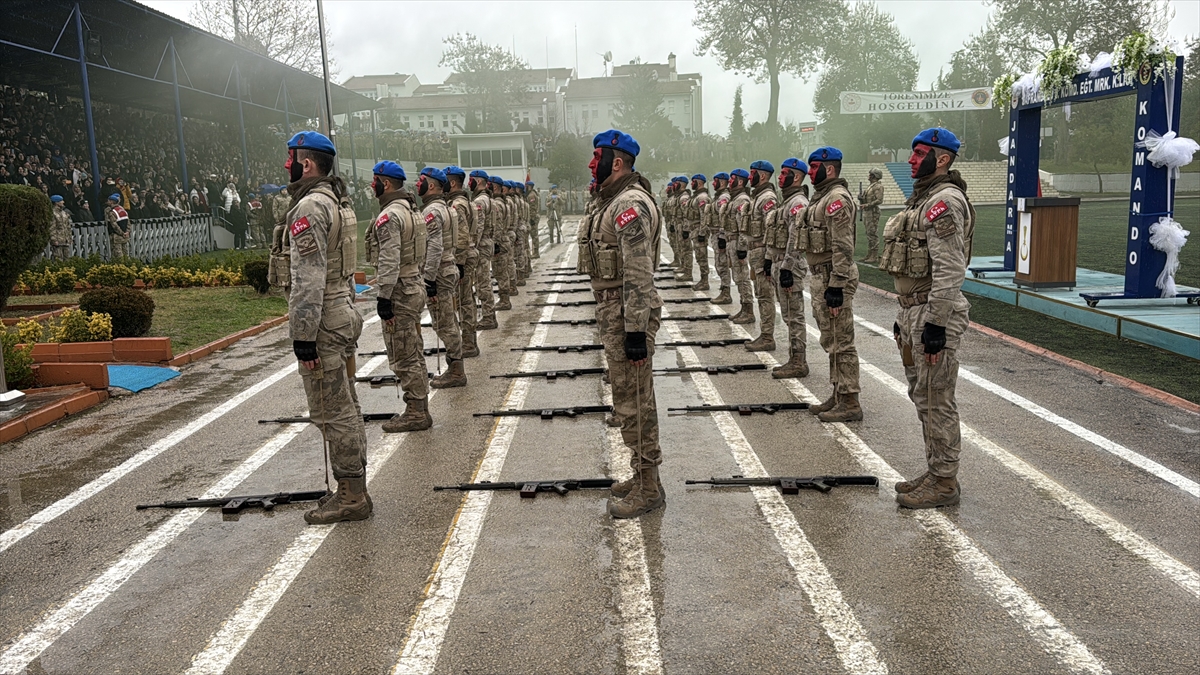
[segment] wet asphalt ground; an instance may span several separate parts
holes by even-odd
[[[973,331],[964,339],[958,401],[963,423],[962,505],[923,513],[897,509],[891,484],[923,472],[922,438],[890,331],[895,301],[864,291],[855,299],[865,421],[824,425],[807,412],[667,414],[667,406],[816,401],[831,389],[810,313],[809,355],[813,373],[802,380],[772,380],[767,372],[656,376],[667,507],[633,522],[608,518],[605,489],[521,499],[515,492],[434,492],[431,487],[469,481],[625,477],[629,455],[602,418],[473,417],[490,410],[607,404],[601,377],[493,379],[488,374],[604,365],[601,353],[515,352],[511,347],[595,342],[595,327],[530,323],[593,317],[593,307],[530,307],[527,302],[585,300],[587,294],[544,295],[550,267],[574,264],[573,246],[557,245],[544,252],[498,330],[480,333],[481,358],[467,360],[469,387],[437,391],[430,400],[433,430],[389,436],[368,422],[370,492],[376,513],[366,522],[309,528],[301,518],[309,503],[223,516],[218,509],[135,510],[135,505],[185,497],[319,489],[323,486],[320,431],[308,425],[259,424],[257,420],[306,413],[285,326],[245,341],[183,370],[183,376],[138,395],[124,396],[0,448],[0,673],[1060,673],[1196,673],[1200,659],[1200,418]],[[785,495],[773,488],[712,488],[683,481],[734,474],[788,476],[873,474],[882,485]],[[774,354],[752,354],[739,347],[658,348],[654,367],[783,362],[787,330],[779,324]],[[757,328],[721,321],[664,322],[657,341],[757,337]],[[364,412],[398,412],[395,388],[358,386]],[[737,312],[737,305],[666,304],[666,316]],[[381,328],[376,320],[364,328],[361,351],[382,350]],[[387,374],[384,359],[360,357],[359,374]],[[694,297],[691,290],[671,289],[664,298]],[[370,322],[375,303],[358,304]]]

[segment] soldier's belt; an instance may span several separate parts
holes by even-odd
[[[929,293],[913,293],[915,294],[902,295],[898,295],[897,299],[900,306],[905,309],[920,305],[927,304],[929,297]]]
[[[821,275],[831,273],[832,269],[832,263],[826,263],[822,264],[810,265],[809,268],[813,275]]]
[[[613,289],[593,290],[593,294],[597,301],[600,302],[607,300],[620,299],[622,298],[622,288],[611,288]]]

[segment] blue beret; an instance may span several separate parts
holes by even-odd
[[[692,176],[692,180],[698,180],[702,182],[707,182],[707,177],[703,174],[695,174]]]
[[[480,169],[476,169],[471,171],[469,175],[474,178],[480,178],[486,180],[489,178],[488,174],[484,171]]]
[[[598,148],[607,147],[621,150],[635,157],[640,153],[640,146],[636,140],[631,136],[618,130],[612,129],[596,134],[593,140],[593,147]]]
[[[290,149],[303,149],[322,152],[336,156],[336,150],[329,138],[317,132],[311,131],[304,131],[296,134],[288,141],[287,147]]]
[[[120,194],[116,193],[114,193],[108,197],[108,200],[113,201],[120,202],[121,198]]]
[[[755,170],[763,171],[774,174],[775,170],[774,166],[769,162],[764,160],[756,160],[751,165],[751,169]]]
[[[395,179],[406,180],[407,176],[401,165],[390,160],[384,160],[377,163],[373,169],[373,174]]]
[[[557,189],[558,187],[558,185],[556,184],[551,184],[550,188],[551,187],[553,189]]]
[[[420,175],[428,176],[442,183],[446,183],[447,181],[446,174],[441,170],[435,167],[425,167],[420,171]]]
[[[526,181],[525,184],[527,186],[534,186],[535,184],[533,181],[529,180],[530,181]]]
[[[713,175],[713,180],[719,180],[717,179],[728,181],[730,177],[728,173],[721,172]]]
[[[746,169],[738,168],[731,171],[731,176],[736,177],[749,178],[749,173]]]
[[[961,147],[961,143],[953,133],[947,129],[939,127],[922,130],[912,141],[913,149],[919,143],[957,153]]]
[[[843,157],[842,152],[836,148],[825,146],[813,151],[808,158],[808,162],[819,161],[840,161]]]
[[[463,169],[455,165],[450,165],[443,169],[444,173],[448,176],[458,176],[465,177],[466,173]]]
[[[784,160],[781,165],[781,168],[788,168],[804,173],[808,173],[808,167],[806,163],[794,157]]]
[[[492,175],[488,177],[489,182],[499,185],[504,185],[504,180],[497,175]]]
[[[64,198],[60,195],[51,195],[50,200],[54,203],[63,202]]]

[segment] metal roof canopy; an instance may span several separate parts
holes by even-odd
[[[303,119],[320,117],[324,95],[322,79],[253,52],[224,39],[129,0],[95,0],[78,4],[90,35],[100,37],[103,55],[89,55],[88,64],[92,100],[174,115],[175,109],[171,71],[170,42],[175,44],[181,113],[187,117],[229,123],[238,119],[238,83],[233,74],[240,71],[242,112],[246,125],[283,124],[288,115]],[[0,83],[82,97],[78,45],[71,17],[76,4],[73,0],[4,0],[4,21],[0,22],[0,58],[6,66],[0,71]],[[331,84],[334,111],[338,114],[376,109],[380,104],[342,87]]]

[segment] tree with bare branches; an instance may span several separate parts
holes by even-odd
[[[189,20],[194,24],[249,50],[319,77],[322,76],[320,37],[315,14],[315,4],[290,0],[200,0],[191,10]],[[335,65],[331,57],[329,66],[331,77],[335,71]]]

